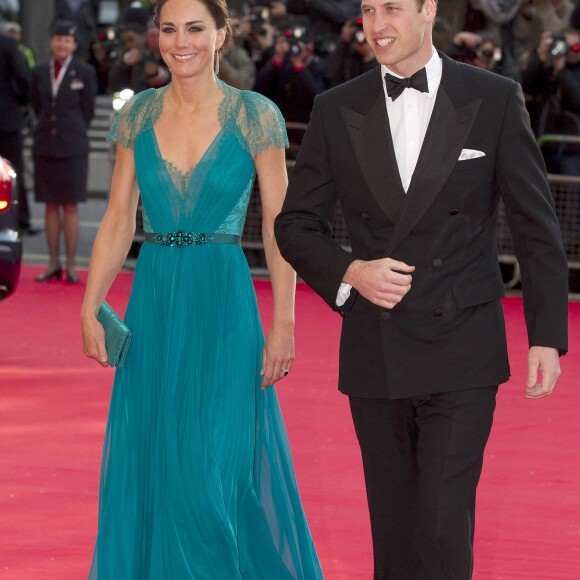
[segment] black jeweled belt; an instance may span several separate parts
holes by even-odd
[[[209,243],[228,244],[232,244],[241,245],[241,236],[233,234],[215,233],[208,234],[206,233],[198,233],[178,231],[167,233],[145,233],[144,242],[149,243],[154,243],[166,246],[177,247],[178,248],[205,244]]]

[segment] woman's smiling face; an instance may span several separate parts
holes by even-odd
[[[223,44],[225,37],[225,29],[217,29],[216,23],[208,9],[200,0],[169,0],[162,6],[159,17],[159,26],[160,30],[159,47],[163,59],[171,70],[174,77],[192,77],[209,68],[213,71],[214,61],[217,51]]]

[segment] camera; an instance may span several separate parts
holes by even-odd
[[[354,41],[359,44],[364,44],[366,40],[365,35],[363,29],[363,20],[361,16],[358,16],[354,22],[355,30],[353,36]]]
[[[551,58],[556,58],[564,56],[567,54],[568,48],[565,36],[561,34],[552,34],[553,41],[550,47],[549,52]]]
[[[492,47],[488,47],[486,48],[482,48],[480,49],[480,53],[483,59],[486,60],[490,60],[494,57],[495,53],[495,49]]]
[[[105,30],[101,31],[97,34],[97,42],[102,50],[104,51],[104,58],[108,61],[113,61],[117,60],[122,52],[121,43],[116,33],[114,28],[110,27]]]
[[[300,26],[296,26],[287,30],[283,33],[290,45],[290,54],[296,56],[300,55],[304,47],[306,33],[306,29]]]
[[[264,26],[264,24],[268,23],[270,19],[270,9],[266,7],[257,6],[252,8],[249,18],[251,25],[251,29],[254,34],[260,35],[264,35],[267,31]]]

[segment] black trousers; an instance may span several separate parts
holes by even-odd
[[[22,135],[19,130],[14,132],[4,133],[0,132],[0,155],[11,162],[18,176],[19,205],[18,222],[19,227],[26,229],[30,226],[30,215],[27,194],[24,183],[24,168]]]
[[[497,386],[430,395],[419,399],[366,399],[350,397],[351,412],[362,454],[373,541],[375,580],[469,580],[472,576],[476,489],[481,473],[484,449],[492,426]]]

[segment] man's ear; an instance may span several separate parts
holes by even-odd
[[[425,0],[423,6],[422,12],[424,13],[426,17],[428,22],[434,22],[436,17],[437,7],[437,0]]]

